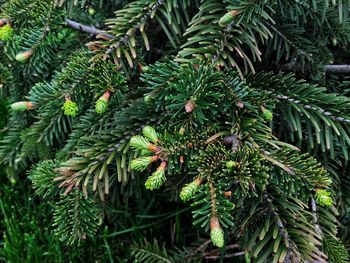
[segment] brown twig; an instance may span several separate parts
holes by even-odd
[[[222,255],[214,256],[215,255],[209,256],[205,256],[206,259],[216,259],[225,258],[229,258],[237,256],[241,256],[245,254],[244,253],[242,250],[242,252],[238,252],[224,255],[220,256]]]

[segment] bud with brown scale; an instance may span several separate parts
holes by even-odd
[[[228,198],[232,196],[232,192],[230,191],[226,191],[225,193],[224,191],[224,195],[227,199]]]
[[[105,113],[108,107],[108,103],[111,95],[111,93],[110,91],[106,91],[96,102],[95,105],[95,109],[98,114],[102,114]]]
[[[17,111],[24,111],[32,109],[35,107],[33,103],[29,101],[22,101],[20,102],[16,102],[12,104],[11,105],[12,110]]]
[[[66,167],[61,167],[56,170],[62,175],[68,177],[72,176],[75,172],[70,169]]]
[[[191,113],[194,109],[196,107],[195,103],[191,100],[187,101],[185,105],[185,109],[186,113]]]
[[[32,49],[22,52],[18,53],[15,58],[18,62],[23,62],[21,63],[25,62],[33,55],[34,51]]]
[[[182,154],[179,158],[179,160],[181,164],[184,163],[184,156]]]
[[[165,174],[165,170],[167,166],[167,161],[162,161],[162,162],[155,172],[153,172],[151,176],[149,176],[145,183],[146,188],[150,190],[154,190],[160,188],[166,180]]]
[[[4,18],[3,18],[1,19],[0,20],[0,27],[1,27],[8,23],[8,20]]]
[[[179,131],[179,133],[181,136],[184,135],[185,131],[185,128],[183,127],[181,127]]]
[[[238,10],[233,10],[227,13],[222,17],[221,18],[219,21],[219,25],[223,27],[224,27],[231,23],[236,16],[240,13]]]
[[[218,247],[223,247],[224,243],[224,233],[222,228],[216,215],[212,215],[210,221],[210,233],[211,239],[214,245]]]
[[[140,62],[138,65],[139,70],[142,72],[148,72],[149,71],[149,67],[141,64]]]
[[[202,179],[199,177],[198,176],[195,180],[190,183],[185,185],[182,189],[180,193],[180,199],[186,202],[186,201],[190,200],[194,196],[196,192],[199,188],[202,182]]]

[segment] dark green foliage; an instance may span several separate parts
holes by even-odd
[[[162,262],[170,263],[175,262],[168,253],[164,245],[161,248],[155,239],[153,243],[148,243],[147,241],[143,242],[140,244],[135,244],[132,248],[132,254],[135,258],[135,262],[141,262],[158,263]]]
[[[200,258],[192,248],[181,248],[175,247],[170,250],[165,248],[165,244],[160,245],[156,239],[152,243],[145,240],[141,241],[142,242],[134,243],[131,247],[131,254],[135,262],[152,263],[164,263],[197,262],[201,262]]]
[[[280,0],[276,1],[212,0],[127,0],[119,1],[97,0],[0,0],[0,167],[12,186],[1,186],[0,205],[3,214],[1,226],[4,236],[0,251],[1,260],[8,262],[78,262],[82,261],[121,262],[251,262],[349,262],[349,185],[350,113],[349,80],[345,75],[324,73],[328,63],[349,64],[349,1],[308,1]],[[71,26],[67,18],[92,27]],[[40,200],[31,196],[27,177]]]
[[[345,262],[349,262],[349,257],[348,253],[346,249],[340,240],[337,240],[329,236],[326,236],[324,239],[324,243],[325,249],[329,257],[330,262],[341,263]]]
[[[84,198],[82,194],[79,190],[75,189],[68,195],[61,195],[60,200],[56,205],[56,210],[54,214],[54,226],[56,226],[55,232],[59,236],[60,240],[68,244],[72,244],[76,241],[89,237],[93,237],[95,235],[98,225],[99,213],[91,198]]]
[[[37,195],[44,197],[51,197],[55,196],[58,192],[58,186],[54,179],[58,176],[58,171],[54,170],[60,167],[60,162],[56,161],[52,161],[44,161],[38,164],[32,168],[28,175],[28,177],[32,182],[34,188]]]

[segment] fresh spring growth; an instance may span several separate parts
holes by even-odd
[[[94,8],[90,7],[89,6],[88,11],[89,15],[92,16],[94,15],[96,11],[95,10]]]
[[[185,185],[182,189],[180,193],[180,199],[185,202],[191,199],[194,195],[198,189],[201,184],[202,181],[200,177],[197,177],[194,181],[190,183]]]
[[[184,135],[186,130],[184,129],[186,128],[182,127],[179,129],[179,133],[182,137]]]
[[[144,171],[151,163],[156,161],[160,157],[156,156],[148,156],[146,157],[140,157],[136,159],[132,160],[131,164],[131,168],[134,170],[139,171]]]
[[[231,169],[236,167],[240,164],[239,163],[231,160],[229,162],[228,160],[225,164],[228,169]]]
[[[150,93],[148,96],[147,94],[144,98],[144,100],[147,104],[147,102],[151,102],[154,98]]]
[[[110,91],[107,91],[96,101],[95,106],[96,113],[101,114],[105,113],[108,107],[108,105],[109,99],[111,94]]]
[[[149,67],[141,64],[142,63],[138,64],[139,70],[143,72],[148,72],[149,71]]]
[[[331,41],[333,46],[335,46],[333,47],[337,46],[338,43],[336,38],[334,36]]]
[[[324,206],[331,206],[333,201],[331,195],[331,193],[325,190],[319,189],[317,189],[316,192],[316,200],[319,205]]]
[[[17,111],[24,111],[29,110],[34,108],[34,104],[32,102],[28,101],[23,101],[19,102],[16,102],[12,104],[11,105],[12,110]]]
[[[223,27],[227,26],[229,24],[233,21],[234,17],[238,15],[239,13],[239,11],[237,10],[233,10],[227,13],[222,17],[221,18],[219,21],[219,25]]]
[[[138,150],[147,150],[153,152],[157,152],[157,147],[155,146],[151,143],[145,138],[141,136],[137,135],[131,138],[130,143],[131,147]]]
[[[210,236],[212,241],[214,245],[220,248],[223,247],[224,243],[224,233],[222,228],[216,215],[212,215],[210,221]]]
[[[32,49],[22,52],[18,53],[15,58],[18,62],[22,62],[22,63],[27,61],[33,54],[34,53]]]
[[[153,172],[151,176],[149,176],[145,183],[145,187],[150,190],[152,190],[160,188],[166,180],[165,173],[165,169],[167,165],[167,161],[163,161],[155,172]]]
[[[143,128],[143,135],[151,141],[151,142],[156,143],[159,141],[158,135],[154,128],[149,126],[147,126]]]
[[[265,109],[267,108],[261,107],[262,113],[263,113],[263,117],[265,121],[271,121],[273,118],[273,113],[269,110]]]
[[[67,99],[62,107],[63,111],[64,109],[64,114],[67,116],[75,117],[77,114],[79,110],[77,103],[73,102],[71,99]]]
[[[9,25],[7,24],[1,27],[0,28],[0,41],[9,41],[13,39],[13,35],[14,29]]]

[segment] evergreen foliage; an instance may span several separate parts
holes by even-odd
[[[269,1],[223,0],[132,0],[115,1],[103,0],[0,0],[0,154],[1,176],[10,179],[1,189],[0,204],[4,240],[0,249],[0,259],[9,262],[37,262],[50,261],[52,254],[68,255],[68,261],[83,261],[95,257],[102,262],[206,262],[212,260],[235,262],[349,262],[350,236],[349,194],[350,104],[348,75],[327,71],[329,64],[349,64],[350,22],[350,1],[303,1],[287,0]],[[15,201],[14,208],[33,206],[46,217],[26,211],[19,214],[20,225],[8,203],[13,201],[11,187],[29,194],[27,177],[36,194],[35,200]],[[62,247],[71,251],[94,250],[79,259],[79,253],[67,253]],[[53,243],[50,248],[39,248],[47,240]],[[22,249],[32,243],[32,254]],[[26,228],[35,233],[33,237],[25,234]],[[56,262],[65,262],[65,257]]]

